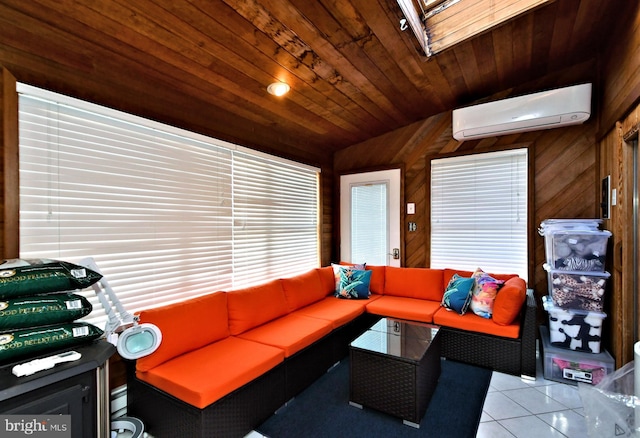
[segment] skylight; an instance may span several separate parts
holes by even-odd
[[[523,13],[554,0],[397,0],[399,6],[427,56],[432,56],[448,48],[499,25]]]

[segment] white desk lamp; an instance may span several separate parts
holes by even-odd
[[[96,294],[108,317],[105,329],[106,340],[116,346],[118,353],[125,359],[134,360],[153,353],[160,345],[162,338],[161,332],[157,326],[149,323],[138,324],[138,319],[126,311],[103,275],[101,280],[93,284]],[[92,257],[81,260],[78,264],[101,274],[99,268]]]

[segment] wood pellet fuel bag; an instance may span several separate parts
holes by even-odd
[[[72,323],[59,324],[8,331],[0,333],[0,363],[4,364],[13,361],[30,357],[34,357],[40,354],[56,350],[73,347],[89,342],[102,336],[103,331],[89,323],[81,322],[70,322]]]
[[[0,263],[0,300],[31,295],[42,294],[83,289],[92,285],[101,279],[102,275],[90,269],[68,262],[46,259],[8,259]]]
[[[30,296],[5,300],[0,300],[0,331],[69,322],[79,319],[91,313],[93,307],[86,298],[76,294],[58,293],[48,295]]]

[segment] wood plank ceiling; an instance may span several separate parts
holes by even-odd
[[[412,31],[400,31],[402,13],[394,0],[0,0],[0,63],[22,81],[272,153],[313,163],[330,164],[335,151],[515,86],[594,57],[622,0],[563,0],[552,2],[429,59],[421,53]],[[279,79],[288,82],[293,91],[279,99],[266,93],[267,84]]]

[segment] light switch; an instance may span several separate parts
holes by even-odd
[[[407,203],[407,214],[415,214],[415,203]]]

